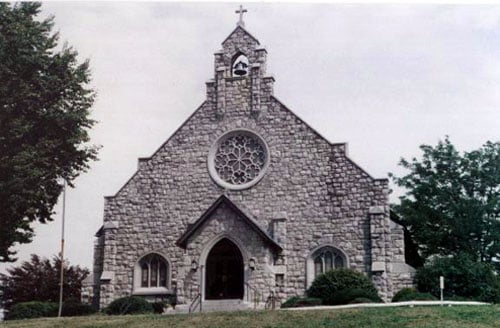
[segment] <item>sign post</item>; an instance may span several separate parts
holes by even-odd
[[[64,246],[65,238],[64,240],[65,230],[65,216],[66,194],[66,180],[63,180],[63,193],[62,216],[62,222],[61,243],[61,247],[60,258],[61,262],[60,271],[60,283],[59,300],[58,317],[61,317],[62,313],[63,301],[63,293],[64,271]]]
[[[443,298],[444,282],[444,277],[442,276],[440,276],[440,299],[442,304],[443,302]]]

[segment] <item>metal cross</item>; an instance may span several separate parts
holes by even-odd
[[[237,24],[243,26],[244,26],[243,18],[243,14],[247,12],[247,9],[243,9],[243,7],[241,4],[239,10],[235,11],[235,13],[239,14],[239,20]]]

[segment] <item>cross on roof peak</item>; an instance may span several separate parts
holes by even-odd
[[[241,6],[240,4],[239,10],[236,10],[235,13],[239,14],[239,20],[237,24],[239,26],[240,26],[244,27],[245,25],[243,19],[243,14],[247,12],[248,12],[248,10],[243,8],[242,4]]]

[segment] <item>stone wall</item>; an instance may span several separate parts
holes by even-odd
[[[215,80],[207,82],[207,99],[179,129],[149,158],[140,159],[138,170],[115,196],[106,198],[104,214],[105,231],[103,270],[110,278],[109,284],[101,285],[101,304],[105,304],[114,298],[131,294],[133,290],[133,266],[142,255],[154,251],[167,255],[171,264],[172,278],[177,284],[180,300],[189,301],[198,283],[190,269],[192,257],[198,256],[211,237],[219,219],[214,219],[210,227],[194,239],[186,250],[177,246],[176,241],[213,203],[222,193],[242,204],[252,215],[260,226],[271,232],[275,219],[285,219],[285,230],[278,230],[286,239],[283,252],[277,259],[280,274],[284,275],[278,291],[282,297],[304,294],[307,285],[306,262],[314,248],[326,244],[335,246],[345,253],[350,267],[371,276],[373,256],[385,264],[385,270],[380,277],[376,274],[372,277],[385,297],[391,295],[390,266],[392,248],[389,224],[387,180],[375,180],[348,158],[345,144],[331,144],[276,99],[272,94],[274,79],[265,75],[266,51],[260,48],[258,42],[241,28],[237,28],[224,42],[222,50],[215,54]],[[220,136],[235,129],[248,129],[260,135],[268,144],[270,163],[264,178],[247,190],[224,190],[210,178],[207,168],[207,152]],[[244,77],[230,76],[231,60],[237,52],[245,53],[252,66],[251,75]],[[251,242],[244,241],[249,256],[257,258],[259,262],[270,261],[271,255]],[[264,270],[259,272],[258,284],[266,288],[275,285],[274,278]],[[383,208],[375,228],[369,210],[374,207]],[[233,232],[242,238],[243,226],[235,227]],[[377,234],[382,242],[372,240],[373,234]],[[222,215],[230,225],[231,217]]]

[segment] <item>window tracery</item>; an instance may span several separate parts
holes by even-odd
[[[168,264],[160,255],[156,254],[151,254],[140,260],[141,276],[141,287],[145,288],[158,287],[167,287],[167,280]]]
[[[215,168],[218,174],[223,180],[232,184],[239,185],[249,182],[256,178],[259,174],[264,166],[266,159],[266,154],[263,145],[255,138],[249,135],[235,135],[222,142],[217,151],[215,157]]]
[[[249,131],[245,130],[237,130],[222,136],[212,149],[209,155],[209,171],[216,182],[220,185],[229,189],[241,189],[248,188],[259,180],[263,175],[269,161],[267,147],[261,138]]]
[[[331,270],[337,268],[345,267],[345,262],[341,254],[330,247],[324,247],[314,253],[313,257],[314,259],[314,278],[321,274]]]

